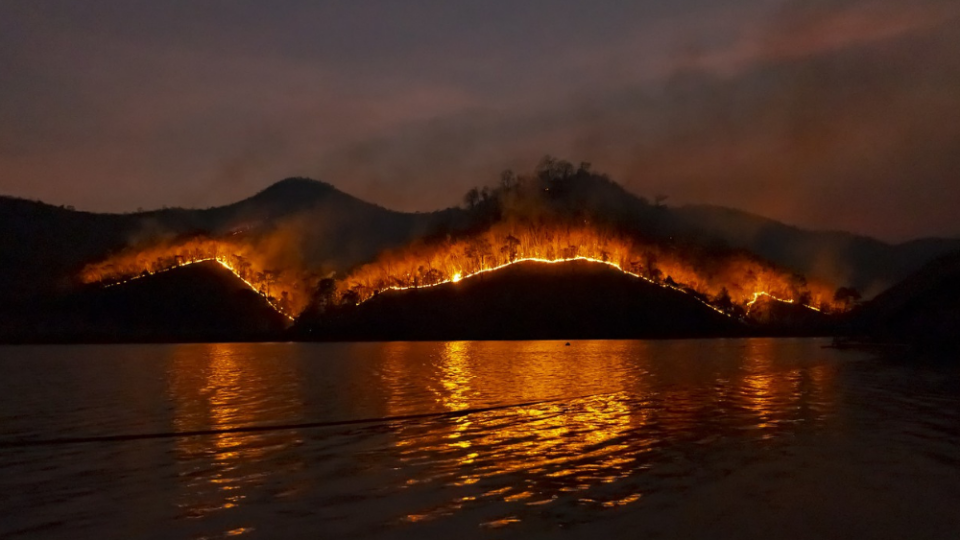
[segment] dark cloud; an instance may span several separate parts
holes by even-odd
[[[231,202],[288,175],[319,176],[349,192],[393,208],[426,210],[455,203],[469,186],[495,181],[499,169],[530,167],[544,152],[593,163],[639,193],[670,193],[673,201],[726,204],[814,228],[842,228],[897,239],[930,234],[957,235],[953,212],[960,202],[960,57],[960,11],[953,2],[742,0],[722,3],[690,0],[679,2],[442,2],[399,3],[219,2],[38,2],[5,4],[0,10],[0,67],[6,78],[0,90],[0,192],[115,212],[164,205],[204,206]]]

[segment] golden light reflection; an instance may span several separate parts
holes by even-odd
[[[261,424],[288,422],[298,416],[301,401],[294,372],[281,365],[272,365],[253,352],[254,344],[200,344],[176,346],[169,371],[171,401],[174,405],[174,431],[219,430]],[[183,488],[180,507],[185,517],[196,518],[241,506],[248,491],[278,472],[262,465],[279,447],[298,437],[297,433],[288,431],[284,433],[215,433],[207,436],[178,438],[175,450],[184,468],[180,474]],[[240,527],[230,530],[238,534],[246,533],[250,528]]]
[[[715,442],[733,434],[750,433],[758,442],[776,436],[776,429],[794,425],[810,401],[828,401],[829,371],[810,372],[801,361],[795,365],[778,360],[783,345],[773,340],[730,340],[715,357],[704,358],[697,342],[658,344],[647,342],[577,342],[568,347],[562,342],[468,342],[385,345],[384,361],[390,364],[379,372],[418,379],[430,387],[438,411],[464,411],[514,403],[540,402],[515,408],[484,410],[456,418],[396,425],[394,446],[401,470],[408,474],[407,489],[416,490],[441,485],[459,495],[441,504],[407,514],[405,521],[426,521],[444,518],[483,502],[497,501],[509,508],[527,508],[511,512],[503,526],[523,521],[525,513],[553,507],[561,499],[594,509],[615,509],[644,501],[644,489],[635,480],[658,466],[669,466],[675,458],[663,453],[663,446],[686,440],[702,444]],[[410,386],[388,378],[381,381],[390,415],[405,412],[391,407],[412,398],[404,393]],[[659,350],[670,351],[679,358],[658,358]]]
[[[496,396],[514,402],[529,402],[581,394],[593,387],[621,390],[564,402],[550,402],[512,410],[495,410],[459,417],[442,426],[402,428],[396,447],[401,451],[401,459],[412,464],[430,460],[434,466],[429,476],[418,475],[411,485],[438,480],[453,488],[474,487],[477,491],[475,498],[534,506],[552,503],[558,490],[584,490],[596,485],[612,483],[626,475],[628,461],[619,455],[625,444],[617,441],[644,416],[635,417],[625,401],[624,382],[626,355],[609,355],[609,342],[584,342],[558,362],[557,352],[565,350],[562,342],[455,342],[425,345],[434,348],[434,363],[418,375],[431,381],[439,411],[460,411],[487,405],[483,396]],[[452,501],[449,505],[408,515],[406,521],[434,519],[453,512],[474,499]],[[517,476],[525,477],[506,486],[487,486],[493,480]],[[404,370],[399,366],[380,371],[393,374]],[[402,355],[388,354],[384,357],[402,362]],[[384,388],[404,388],[388,380]],[[577,362],[582,357],[591,358],[587,363]],[[395,346],[409,348],[409,343]]]
[[[742,391],[745,398],[743,403],[759,417],[757,427],[761,429],[771,427],[770,421],[777,408],[777,404],[774,400],[774,395],[779,395],[777,386],[783,379],[771,370],[771,356],[774,344],[773,340],[754,340],[750,344],[744,359],[744,366],[746,373],[743,379]]]
[[[471,392],[470,384],[473,377],[469,363],[470,359],[467,349],[470,345],[470,342],[457,341],[443,344],[445,349],[440,364],[441,375],[439,379],[440,385],[437,399],[446,410],[455,411],[469,408],[470,402],[467,398]]]
[[[821,417],[833,408],[832,383],[834,374],[828,364],[819,363],[811,365],[801,359],[810,358],[810,352],[804,349],[809,346],[809,341],[795,340],[751,339],[745,349],[742,364],[744,372],[740,386],[738,399],[745,409],[755,415],[755,428],[765,431],[763,439],[772,438],[777,431],[787,429],[793,423],[804,419]],[[784,362],[781,357],[792,348],[796,350],[794,363]]]

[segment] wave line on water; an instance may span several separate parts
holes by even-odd
[[[80,437],[65,437],[41,439],[0,440],[0,448],[34,447],[67,444],[122,442],[140,440],[191,437],[238,433],[251,433],[303,429],[314,429],[331,427],[398,422],[425,419],[437,419],[456,418],[486,412],[526,407],[563,401],[575,401],[600,396],[604,393],[566,398],[558,398],[453,411],[391,416],[384,417],[320,422],[242,426],[226,428],[200,430],[111,435]]]

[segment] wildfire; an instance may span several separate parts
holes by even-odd
[[[792,299],[788,299],[780,298],[764,291],[754,292],[753,299],[746,303],[748,313],[751,307],[752,308],[761,297],[766,297],[778,302],[792,304],[796,302]],[[819,312],[823,311],[820,308],[806,304],[800,304],[801,306]]]
[[[690,294],[680,286],[658,283],[644,276],[631,272],[612,262],[586,257],[573,257],[575,258],[556,259],[524,258],[515,260],[492,268],[486,268],[470,274],[456,273],[449,279],[433,283],[414,286],[391,286],[380,291],[398,291],[428,288],[450,283],[457,283],[465,279],[474,277],[485,273],[494,272],[515,264],[530,262],[553,264],[580,261],[603,264],[616,269],[629,276],[640,279],[652,284],[687,294]],[[779,298],[769,293],[761,291],[754,293],[753,299],[746,304],[747,310],[755,304],[759,298],[766,297],[779,302],[793,304],[795,300]],[[731,316],[731,314],[708,302],[694,296],[694,298],[707,307],[723,315]],[[800,303],[803,307],[820,312],[819,308]],[[373,297],[371,296],[357,303],[357,305]]]
[[[340,300],[360,304],[380,293],[438,286],[447,283],[454,283],[523,262],[534,262],[551,264],[582,261],[606,265],[638,279],[687,294],[719,313],[731,315],[742,309],[745,315],[762,296],[785,303],[794,303],[819,311],[814,304],[829,305],[831,288],[819,283],[812,283],[742,253],[692,256],[677,249],[670,249],[589,227],[552,227],[539,224],[497,224],[487,231],[469,238],[453,239],[431,245],[414,245],[401,252],[389,253],[372,263],[359,268],[338,283],[337,292]]]
[[[733,317],[745,317],[762,297],[819,311],[824,307],[832,307],[832,289],[822,284],[812,283],[740,252],[710,252],[694,247],[665,246],[606,231],[596,226],[574,226],[526,222],[517,223],[499,222],[482,233],[430,243],[415,243],[400,251],[382,254],[377,260],[358,268],[337,282],[331,301],[342,304],[360,304],[379,293],[437,286],[446,283],[454,283],[523,262],[554,264],[581,261],[606,265],[632,277],[686,294],[719,313]],[[307,270],[287,267],[279,269],[250,242],[234,235],[218,239],[201,237],[126,251],[84,268],[82,279],[86,282],[100,282],[110,286],[192,264],[214,260],[260,295],[277,311],[292,320],[306,308],[319,281],[318,275]]]
[[[221,258],[207,259],[212,260],[220,264],[224,268],[228,270],[252,290],[259,293],[259,289],[252,283],[241,276],[237,269],[230,265],[226,259]],[[286,317],[288,320],[293,321],[295,317],[284,311],[282,307],[278,305],[269,297],[265,297],[267,303],[279,313]],[[194,261],[198,263],[203,261]]]
[[[117,282],[106,285],[106,287],[111,287],[139,279],[147,276],[154,275],[190,265],[204,262],[213,261],[219,264],[229,271],[249,288],[255,292],[262,294],[260,290],[252,283],[240,275],[237,269],[230,265],[226,259],[222,258],[204,258],[180,263],[172,267],[153,272],[148,272]],[[268,304],[276,311],[291,321],[296,318],[285,311],[282,307],[278,305],[270,297],[264,297]]]
[[[303,275],[289,270],[267,270],[259,257],[253,256],[251,251],[238,244],[204,238],[197,238],[170,245],[159,245],[121,253],[101,262],[89,265],[82,271],[81,279],[88,283],[101,282],[110,287],[193,264],[212,261],[229,271],[250,289],[261,295],[272,308],[291,321],[305,306],[308,300],[309,284]]]

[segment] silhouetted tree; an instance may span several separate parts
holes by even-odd
[[[509,234],[505,239],[505,245],[501,248],[501,252],[508,256],[508,260],[512,262],[517,258],[520,244],[520,240]]]
[[[648,278],[655,282],[659,283],[663,276],[661,271],[657,265],[657,255],[651,252],[646,252],[644,255],[644,272]]]
[[[438,283],[442,281],[444,277],[442,272],[435,268],[429,268],[424,274],[424,284],[429,285],[433,285]]]
[[[559,160],[549,155],[545,155],[541,160],[536,167],[534,172],[536,177],[544,182],[548,182],[562,180],[570,177],[574,175],[575,169],[572,163],[564,160]]]
[[[284,290],[281,294],[278,304],[279,309],[285,313],[291,313],[291,301],[288,292]]]
[[[806,305],[809,305],[811,301],[809,291],[806,290],[807,282],[805,276],[798,274],[794,274],[790,276],[790,291],[791,297],[799,303]],[[806,292],[806,301],[802,300]]]
[[[490,243],[487,238],[481,236],[471,241],[466,249],[465,256],[478,262],[481,269],[485,267],[487,261],[493,253]]]
[[[319,281],[313,295],[312,303],[317,313],[324,313],[329,307],[333,305],[336,291],[336,280],[329,278],[324,278]]]
[[[719,293],[715,296],[713,300],[713,304],[720,309],[727,312],[731,311],[734,305],[732,301],[728,291],[726,287],[722,287]]]
[[[515,174],[512,170],[507,169],[502,172],[500,176],[500,185],[501,189],[505,190],[509,190],[513,188],[517,185],[517,178]]]
[[[251,263],[247,259],[240,255],[234,254],[233,257],[233,265],[237,272],[239,276],[243,279],[248,279],[248,272],[251,267]]]
[[[272,285],[276,284],[279,279],[280,271],[278,270],[266,270],[264,273],[264,277],[265,295],[269,297],[270,288]]]
[[[841,306],[842,311],[847,311],[859,302],[861,298],[861,294],[855,288],[849,287],[839,287],[834,295],[834,301]]]
[[[464,202],[469,210],[475,209],[478,204],[480,200],[480,192],[474,187],[467,192],[464,197]]]

